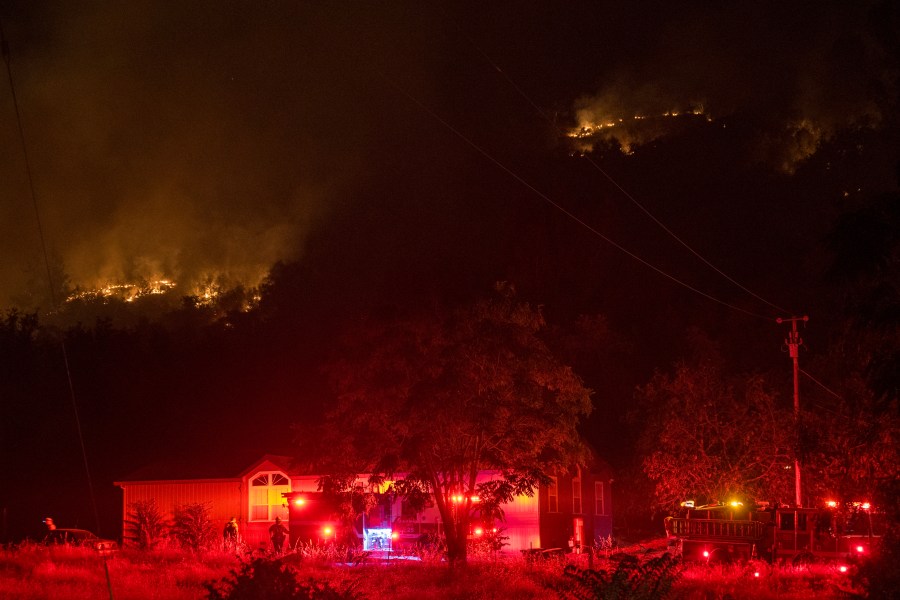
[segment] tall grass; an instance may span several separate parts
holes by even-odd
[[[70,599],[109,599],[105,572],[108,567],[113,595],[117,600],[191,600],[207,598],[207,586],[231,577],[251,558],[218,551],[195,553],[173,548],[160,548],[144,551],[125,549],[106,559],[88,549],[28,544],[0,550],[0,598],[7,600]],[[335,564],[307,549],[307,558],[295,552],[277,559],[302,582],[317,581],[336,589],[353,589],[359,598],[410,600],[536,599],[577,597],[571,579],[563,575],[568,559],[527,563],[513,553],[471,562],[467,567],[450,569],[444,562],[401,560],[357,565]],[[849,597],[852,592],[851,573],[840,573],[831,565],[812,565],[804,568],[776,567],[756,563],[744,565],[710,566],[682,566],[668,597],[682,599],[822,600]],[[605,561],[594,561],[593,569],[614,573],[621,562],[614,555]],[[639,557],[642,565],[654,559],[653,554]]]

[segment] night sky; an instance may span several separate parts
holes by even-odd
[[[186,414],[232,413],[215,425],[246,421],[248,408],[264,396],[279,416],[278,440],[286,441],[293,407],[322,391],[310,365],[332,328],[373,307],[412,305],[432,297],[451,301],[489,290],[494,281],[513,281],[523,299],[542,305],[551,323],[600,314],[633,345],[585,377],[605,403],[627,398],[629,389],[680,356],[685,329],[698,326],[726,343],[748,370],[790,366],[779,350],[784,333],[771,318],[810,313],[809,352],[827,335],[829,323],[815,320],[831,299],[823,275],[829,260],[824,241],[839,217],[898,185],[898,11],[892,1],[747,3],[551,2],[45,2],[3,2],[0,12],[46,247],[74,286],[89,289],[113,282],[167,279],[179,284],[172,298],[197,293],[206,282],[257,287],[278,260],[295,265],[304,297],[294,360],[301,365],[288,377],[262,346],[220,351],[245,354],[247,367],[231,399],[211,399],[207,382],[181,374],[173,379],[199,400]],[[25,306],[46,282],[42,250],[9,83],[0,86],[0,253],[0,306]],[[132,407],[92,407],[90,395],[102,391],[105,372],[82,375],[88,439],[97,440],[95,487],[107,493],[113,481],[154,458],[153,437],[166,440],[162,458],[197,450],[177,432],[122,434]],[[76,487],[79,448],[56,443],[34,458],[45,486],[57,476]],[[258,424],[236,445],[250,453],[267,450],[267,428]],[[588,123],[617,123],[586,141],[565,136]],[[4,443],[6,466],[25,461],[24,450]],[[592,434],[601,449],[616,445],[599,422]],[[45,500],[47,512],[65,513],[64,499]],[[698,259],[695,252],[758,297],[749,294]],[[63,428],[70,417],[63,402],[55,418]],[[160,359],[159,369],[179,369],[174,358]],[[220,436],[214,431],[201,441],[206,450]]]

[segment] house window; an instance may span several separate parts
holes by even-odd
[[[582,504],[581,481],[581,477],[576,477],[572,479],[573,514],[578,514],[582,513]]]
[[[606,515],[605,504],[604,487],[604,483],[599,481],[595,483],[595,515]]]
[[[273,521],[277,516],[287,520],[288,512],[285,499],[282,494],[291,491],[290,480],[282,472],[263,472],[253,477],[250,483],[250,521]]]
[[[554,513],[559,512],[558,503],[558,482],[556,477],[551,477],[551,482],[548,488],[548,512]]]

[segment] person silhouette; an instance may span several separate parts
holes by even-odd
[[[273,525],[269,529],[269,533],[273,546],[273,548],[276,554],[281,554],[283,551],[284,543],[288,536],[288,530],[282,523],[281,517],[276,517]]]
[[[223,539],[226,550],[236,547],[238,539],[239,531],[237,519],[236,517],[232,517],[228,523],[227,522],[223,530]]]

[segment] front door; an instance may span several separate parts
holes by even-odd
[[[574,552],[580,552],[583,545],[584,527],[584,523],[583,518],[573,518],[573,530]]]

